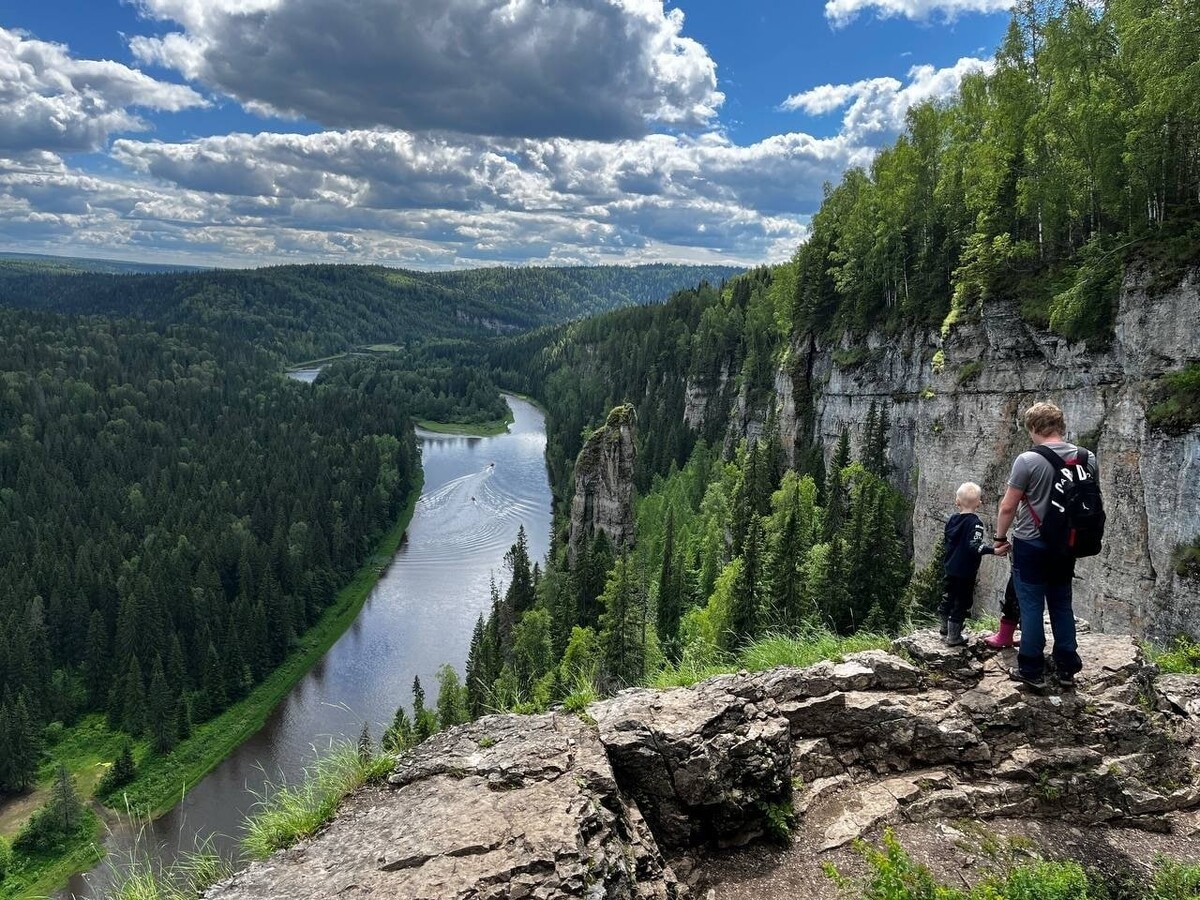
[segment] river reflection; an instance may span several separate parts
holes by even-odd
[[[180,850],[194,849],[198,835],[213,835],[221,851],[234,853],[242,821],[267,781],[296,778],[319,750],[336,740],[356,738],[365,720],[377,739],[401,702],[408,707],[413,677],[419,675],[431,702],[436,696],[435,671],[447,661],[462,671],[476,618],[488,608],[491,575],[504,579],[503,558],[523,524],[528,535],[531,558],[540,560],[547,552],[551,528],[551,498],[545,462],[545,423],[541,412],[520,398],[506,397],[515,417],[508,434],[487,438],[438,435],[418,430],[426,483],[405,540],[353,625],[274,710],[264,727],[242,745],[142,837],[159,861],[170,862]],[[103,898],[113,867],[127,859],[133,839],[130,828],[118,828],[106,842],[110,857],[89,875],[75,877],[60,897]]]

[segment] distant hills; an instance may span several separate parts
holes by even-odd
[[[0,264],[18,264],[33,270],[56,273],[83,272],[114,274],[133,274],[200,271],[206,267],[181,265],[149,263],[122,260],[98,259],[0,251]]]
[[[675,291],[705,282],[717,284],[743,271],[735,267],[674,265],[492,268],[445,272],[421,272],[374,266],[316,265],[280,266],[249,270],[167,271],[137,274],[119,268],[139,264],[102,261],[0,257],[0,305],[65,313],[127,317],[165,325],[197,325],[248,339],[293,361],[314,358],[373,343],[409,344],[414,341],[508,333],[565,321],[626,306],[663,301]],[[118,268],[97,270],[92,265]]]

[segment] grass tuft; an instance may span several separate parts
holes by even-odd
[[[664,667],[649,678],[649,685],[656,688],[664,688],[688,686],[714,676],[743,670],[760,671],[780,666],[805,667],[827,659],[837,659],[851,653],[875,649],[890,649],[891,639],[883,635],[866,632],[844,637],[822,628],[811,628],[794,634],[773,633],[749,645],[736,654],[724,654],[714,658],[700,659],[685,654],[679,665]]]
[[[263,859],[275,852],[313,834],[333,817],[342,801],[347,795],[369,781],[383,777],[391,769],[392,757],[385,755],[364,757],[353,742],[334,746],[331,751],[306,770],[301,781],[293,785],[281,784],[270,785],[258,796],[257,809],[247,820],[242,846],[253,857]]]
[[[145,859],[133,860],[106,895],[111,900],[195,900],[210,886],[232,875],[234,870],[232,864],[218,855],[208,844],[196,851],[184,854],[169,867],[163,867]]]

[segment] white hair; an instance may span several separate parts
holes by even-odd
[[[959,486],[955,495],[956,501],[962,504],[977,504],[980,502],[982,493],[980,486],[973,482],[966,482]]]

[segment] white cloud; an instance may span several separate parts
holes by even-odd
[[[1016,0],[827,0],[824,14],[834,27],[843,27],[865,12],[873,12],[880,18],[900,17],[921,21],[927,20],[936,15],[952,20],[965,13],[978,13],[987,14],[1011,10]]]
[[[383,127],[525,137],[565,136],[607,140],[641,136],[658,125],[692,129],[710,124],[725,97],[716,88],[716,65],[701,44],[682,35],[683,15],[679,9],[665,10],[661,0],[345,0],[335,5],[323,0],[139,0],[145,14],[178,24],[180,30],[161,37],[133,37],[130,46],[140,61],[171,67],[232,97],[256,112],[308,118],[335,129]]]
[[[993,61],[964,56],[952,66],[939,69],[929,65],[914,66],[908,71],[906,84],[892,77],[871,78],[848,84],[827,84],[787,97],[781,105],[781,109],[799,111],[814,115],[824,114],[845,107],[840,136],[851,144],[877,146],[897,135],[904,128],[906,112],[912,107],[928,101],[943,100],[955,95],[964,77],[972,73],[991,71]]]
[[[853,99],[864,94],[880,90],[897,92],[902,86],[896,79],[886,78],[869,79],[843,84],[825,84],[788,97],[781,103],[781,109],[788,111],[801,111],[811,115],[823,115],[843,107]]]
[[[135,69],[111,61],[74,59],[65,45],[36,40],[20,32],[0,27],[0,153],[23,154],[35,151],[69,152],[97,150],[105,145],[111,133],[147,130],[150,126],[129,109],[133,108],[173,111],[205,105],[206,100],[189,87],[156,80]]]
[[[67,243],[113,256],[145,258],[152,248],[169,260],[241,265],[309,259],[441,267],[489,263],[720,260],[747,265],[787,257],[807,233],[807,219],[819,203],[822,182],[836,178],[860,151],[840,141],[786,134],[744,147],[714,133],[696,137],[661,135],[612,143],[561,138],[492,140],[370,131],[313,134],[235,134],[182,143],[122,139],[113,143],[113,158],[127,166],[128,176],[86,175],[52,157],[10,168],[0,162],[0,237],[18,238],[29,249],[51,252]]]

